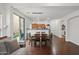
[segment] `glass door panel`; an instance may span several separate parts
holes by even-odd
[[[20,21],[19,25],[20,23],[20,40],[24,40],[25,38],[25,19],[21,17],[20,18],[19,22]]]
[[[19,42],[20,36],[20,32],[19,28],[20,30],[19,25],[19,16],[15,14],[13,14],[13,34],[12,38],[15,39],[17,39]]]

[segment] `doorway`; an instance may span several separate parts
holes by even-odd
[[[13,13],[13,39],[17,39],[18,42],[21,43],[19,42],[24,42],[25,36],[25,19],[22,17],[18,16],[18,15]]]
[[[20,33],[20,40],[24,40],[25,38],[25,19],[21,17],[20,17],[19,21]]]

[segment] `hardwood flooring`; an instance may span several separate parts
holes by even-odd
[[[27,40],[26,45],[26,47],[28,55],[51,55],[51,48],[46,46],[41,46],[43,47],[37,46],[31,46],[31,44],[29,44],[29,40]]]
[[[64,41],[64,40],[55,36],[53,36],[52,40],[51,38],[52,42],[52,43],[50,47],[46,46],[42,46],[42,47],[37,46],[35,47],[30,45],[29,40],[26,41],[26,47],[28,55],[79,55],[79,46],[76,45],[71,42]]]

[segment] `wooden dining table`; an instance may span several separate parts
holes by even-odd
[[[35,36],[32,36],[30,40],[31,40],[31,44],[33,40],[35,43],[36,41],[37,40]],[[40,44],[40,47],[42,47],[42,40],[43,40],[41,35],[39,40]],[[48,37],[47,35],[45,40],[44,38],[45,41],[49,41],[50,39],[49,35]]]

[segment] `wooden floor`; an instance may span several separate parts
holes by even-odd
[[[36,46],[31,46],[31,43],[30,45],[29,40],[27,40],[26,45],[26,47],[28,55],[51,55],[51,48],[50,47],[42,46],[44,47]]]
[[[53,36],[52,41],[51,47],[46,46],[40,47],[39,46],[35,47],[30,45],[29,40],[26,41],[26,47],[28,55],[79,55],[79,46],[76,45],[71,42],[64,41],[61,39],[55,36]]]

